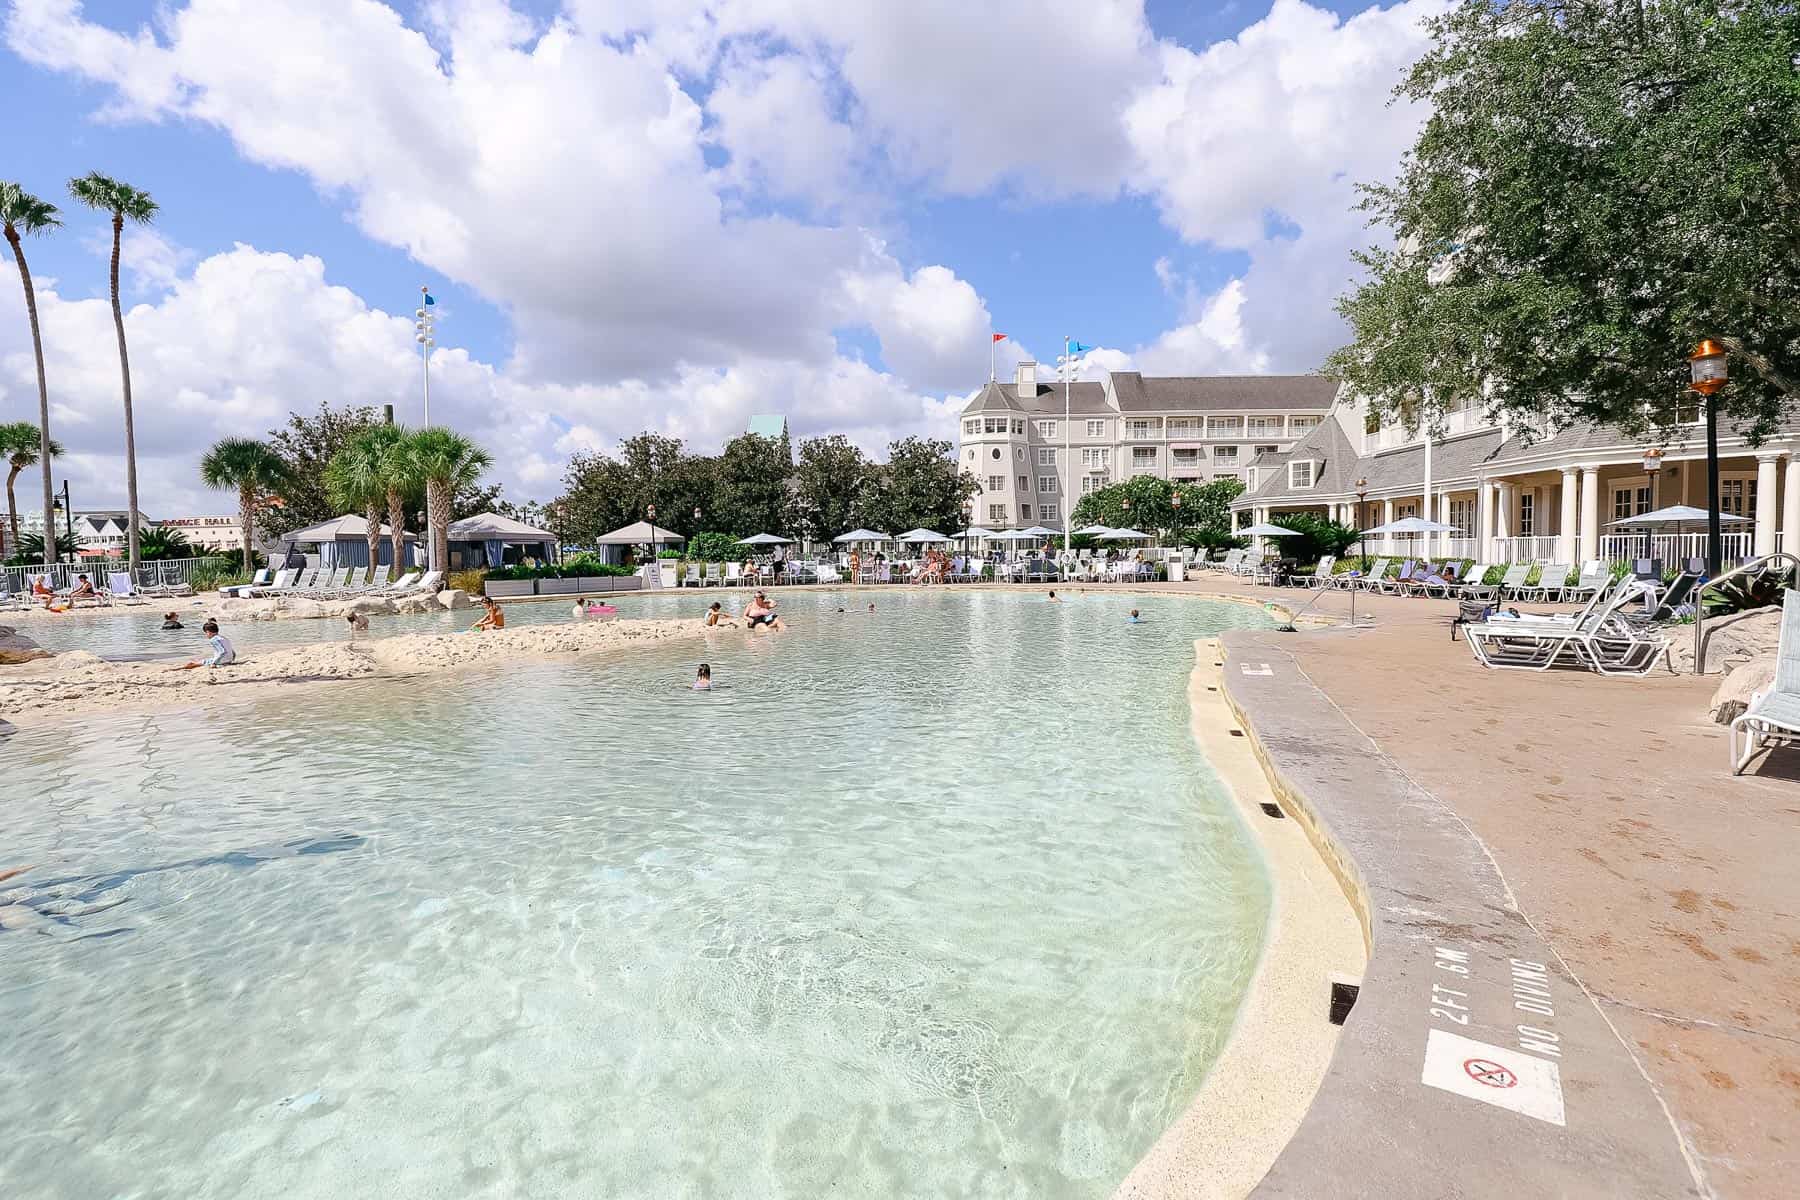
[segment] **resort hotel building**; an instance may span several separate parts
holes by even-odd
[[[1382,422],[1346,390],[1334,399],[1326,419],[1294,444],[1261,454],[1246,470],[1247,491],[1232,505],[1240,525],[1308,512],[1366,529],[1406,516],[1423,516],[1454,527],[1454,533],[1372,538],[1367,551],[1475,559],[1487,563],[1619,561],[1658,557],[1670,568],[1705,556],[1705,522],[1644,533],[1614,523],[1674,505],[1707,508],[1706,430],[1701,406],[1683,410],[1672,430],[1634,437],[1615,427],[1583,424],[1533,431],[1488,418],[1476,402],[1447,413],[1435,434],[1394,417]],[[1775,436],[1757,447],[1724,421],[1719,425],[1720,511],[1729,518],[1722,524],[1724,565],[1783,550],[1800,554],[1800,421],[1791,421]]]
[[[1076,382],[1066,385],[1040,377],[1037,363],[1021,362],[1012,382],[989,381],[962,411],[957,462],[981,487],[967,509],[970,523],[998,530],[1042,525],[1057,529],[1083,494],[1139,474],[1189,483],[1245,477],[1256,457],[1285,453],[1319,426],[1331,408],[1337,385],[1319,376],[1145,377],[1135,372],[1113,372],[1100,382]]]

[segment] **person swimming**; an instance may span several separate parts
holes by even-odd
[[[165,614],[161,628],[164,630],[181,630],[185,627],[180,620],[177,612],[172,611]]]
[[[712,690],[712,672],[709,664],[704,662],[699,665],[695,679],[692,685],[692,690]]]
[[[743,614],[746,620],[748,629],[753,631],[762,625],[777,631],[784,631],[786,627],[763,591],[758,591],[752,600],[746,607]]]
[[[1049,590],[1047,598],[1049,602],[1060,602],[1055,589]]]
[[[1139,610],[1135,608],[1129,611],[1128,619],[1128,623],[1144,623],[1140,615]]]

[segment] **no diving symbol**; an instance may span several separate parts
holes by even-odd
[[[1471,1058],[1464,1061],[1463,1068],[1469,1077],[1479,1083],[1496,1088],[1513,1088],[1519,1080],[1511,1070],[1493,1061],[1480,1058]]]

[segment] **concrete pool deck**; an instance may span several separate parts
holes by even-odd
[[[1791,1196],[1800,1118],[1800,885],[1790,867],[1800,846],[1800,755],[1778,754],[1741,779],[1728,775],[1723,730],[1706,721],[1706,703],[1717,680],[1656,674],[1640,682],[1578,673],[1486,672],[1448,633],[1453,604],[1363,596],[1357,606],[1374,624],[1319,633],[1228,633],[1228,687],[1278,784],[1321,819],[1368,899],[1375,955],[1332,1067],[1305,1123],[1256,1194],[1503,1195],[1531,1188],[1550,1195]],[[1214,577],[1152,590],[1219,594],[1299,608],[1313,596]],[[1554,1062],[1565,1124],[1495,1106],[1550,1087],[1544,1064]],[[1313,607],[1342,620],[1348,596],[1333,592]],[[1464,1082],[1441,1072],[1475,1062]]]

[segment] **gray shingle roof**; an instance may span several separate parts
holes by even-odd
[[[1113,372],[1111,378],[1121,411],[1158,411],[1327,410],[1336,394],[1339,385],[1333,380],[1317,375],[1254,375],[1182,377],[1145,377],[1137,372]]]
[[[1358,455],[1337,421],[1331,418],[1298,442],[1289,454],[1260,456],[1255,464],[1268,473],[1255,490],[1247,492],[1233,503],[1235,508],[1259,507],[1282,503],[1321,503],[1354,495],[1356,479],[1366,479],[1368,491],[1376,494],[1423,483],[1425,450],[1421,444],[1367,456]],[[1501,442],[1499,431],[1491,430],[1432,444],[1434,485],[1472,480],[1478,470],[1493,463]],[[1286,462],[1309,458],[1321,461],[1315,486],[1309,489],[1289,489]]]
[[[1064,409],[1064,389],[1061,383],[1039,383],[1022,397],[1016,384],[990,381],[964,409],[964,415],[1001,410],[1051,416],[1063,414]],[[1069,412],[1076,414],[1113,413],[1106,400],[1104,386],[1094,382],[1077,382],[1070,385]]]

